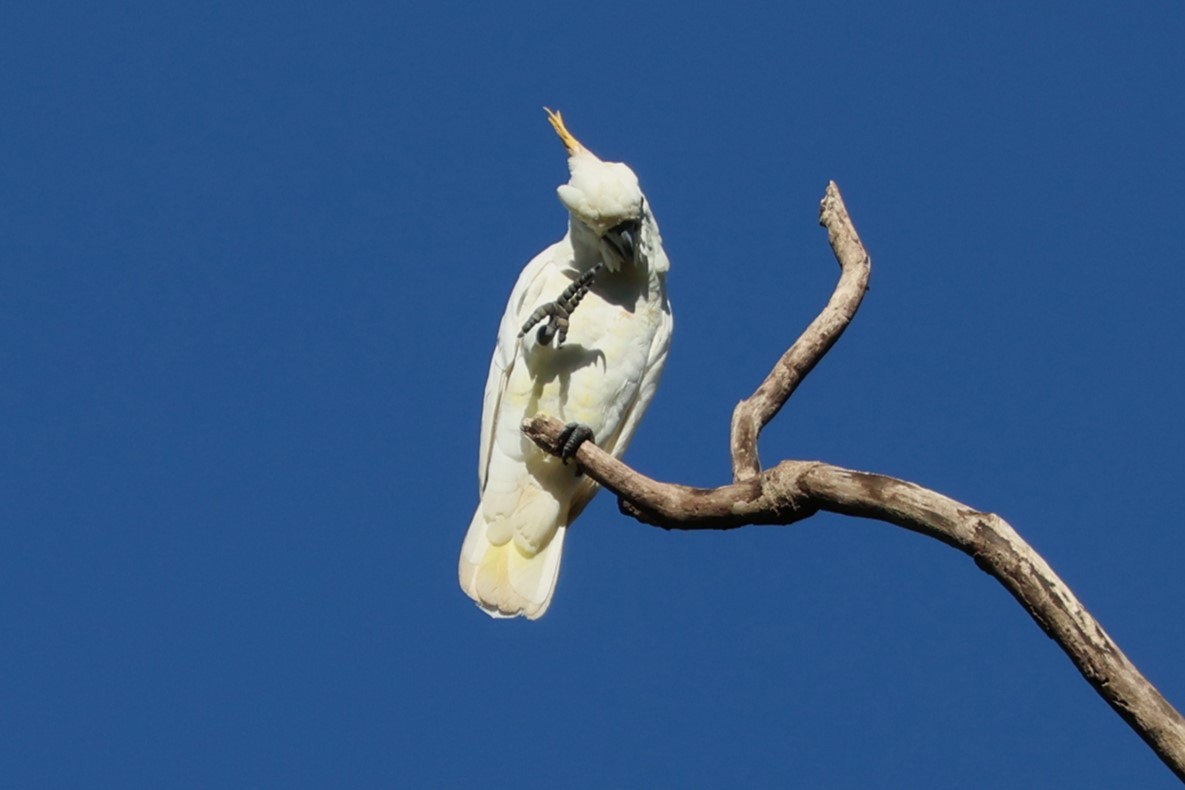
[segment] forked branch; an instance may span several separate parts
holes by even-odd
[[[591,478],[617,495],[621,511],[644,523],[675,530],[730,529],[759,524],[790,525],[823,511],[880,520],[932,537],[962,551],[1007,589],[1045,632],[1059,644],[1085,678],[1181,780],[1185,781],[1185,721],[1130,661],[1052,569],[1000,516],[973,508],[915,484],[880,475],[850,470],[818,462],[786,461],[762,472],[756,446],[761,429],[775,416],[807,374],[838,339],[854,315],[867,288],[871,264],[833,181],[821,205],[821,220],[843,274],[826,308],[783,356],[756,392],[738,405],[733,416],[731,445],[735,483],[707,490],[651,480],[587,441],[578,450],[574,459]],[[564,427],[556,418],[538,416],[523,423],[523,431],[546,452],[558,454],[557,440]]]

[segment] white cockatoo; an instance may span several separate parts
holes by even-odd
[[[668,353],[673,323],[665,286],[669,264],[657,223],[634,172],[625,164],[601,161],[568,131],[560,114],[547,110],[549,119],[569,152],[570,180],[556,191],[570,215],[568,234],[530,261],[517,280],[501,323],[484,395],[479,464],[480,502],[465,537],[459,563],[460,586],[490,616],[540,618],[548,608],[556,585],[566,530],[595,494],[598,487],[567,461],[585,438],[617,457],[622,456],[654,394]],[[520,430],[523,419],[539,414],[554,416],[567,423],[564,460],[539,450]]]

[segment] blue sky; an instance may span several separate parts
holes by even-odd
[[[499,317],[520,266],[564,232],[566,216],[554,193],[567,168],[541,107],[558,107],[587,146],[638,171],[671,255],[676,334],[664,382],[626,460],[654,477],[707,486],[728,481],[728,417],[825,301],[838,273],[815,217],[827,179],[837,179],[874,260],[872,288],[855,323],[762,438],[763,459],[813,458],[908,478],[1008,518],[1068,582],[1129,655],[1179,708],[1185,701],[1185,537],[1181,522],[1185,163],[1185,10],[1180,3],[1005,3],[589,4],[13,3],[0,17],[0,370],[0,736],[3,784],[13,787],[955,787],[1170,788],[1178,784],[999,585],[950,548],[885,525],[822,515],[800,526],[708,534],[665,533],[630,522],[602,495],[571,531],[556,603],[541,622],[491,622],[456,587],[456,553],[475,504],[481,391]]]

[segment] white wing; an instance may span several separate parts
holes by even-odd
[[[530,313],[530,309],[537,299],[545,281],[554,267],[564,265],[571,256],[564,251],[570,249],[565,239],[544,250],[528,263],[521,273],[512,291],[499,328],[498,336],[488,375],[484,394],[479,454],[479,493],[485,489],[493,435],[495,431],[497,414],[506,383],[519,351],[518,333]]]
[[[560,528],[545,548],[530,558],[515,549],[514,541],[496,546],[490,542],[482,506],[480,502],[463,543],[459,567],[460,585],[489,615],[500,617],[522,614],[533,620],[545,613],[553,594],[562,554],[564,529]],[[552,275],[571,261],[571,248],[566,238],[541,252],[529,262],[518,278],[502,318],[485,388],[479,454],[479,493],[484,497],[489,479],[491,458],[506,386],[523,349],[518,333]]]

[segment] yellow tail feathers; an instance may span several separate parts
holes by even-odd
[[[566,528],[561,524],[546,546],[533,556],[528,556],[511,540],[496,546],[489,541],[487,534],[488,527],[479,504],[464,541],[459,564],[459,578],[462,589],[486,612],[494,617],[511,617],[524,615],[529,619],[537,619],[545,613],[552,599],[557,582]]]

